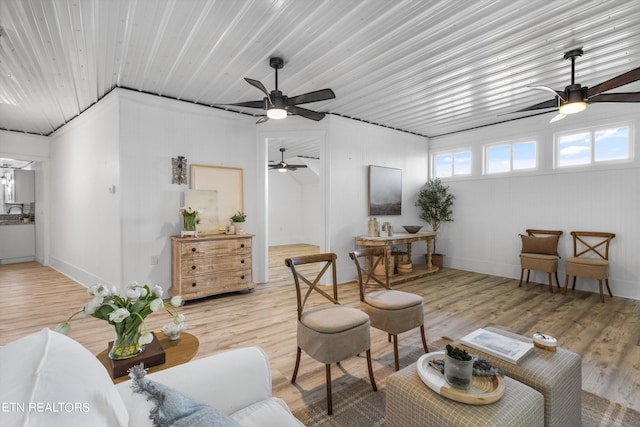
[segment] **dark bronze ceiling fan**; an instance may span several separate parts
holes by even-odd
[[[533,89],[547,91],[554,94],[554,98],[550,100],[527,107],[516,112],[522,112],[547,109],[557,109],[559,114],[550,120],[553,122],[564,118],[569,114],[573,114],[585,110],[588,104],[600,102],[621,102],[625,103],[634,102],[640,102],[640,92],[616,93],[602,93],[640,80],[640,68],[637,68],[601,83],[591,87],[582,86],[578,83],[575,83],[575,59],[583,55],[583,50],[580,48],[565,52],[564,59],[571,59],[571,84],[565,87],[563,91],[555,90],[546,86],[528,86]]]
[[[278,88],[278,70],[284,67],[284,62],[282,58],[276,57],[270,58],[270,65],[275,71],[275,89],[269,93],[266,88],[260,81],[248,78],[243,79],[261,91],[266,95],[262,100],[236,103],[225,105],[230,105],[243,107],[265,109],[266,115],[260,118],[257,123],[263,123],[270,119],[282,119],[290,115],[298,115],[305,118],[317,121],[323,119],[326,114],[299,107],[300,104],[311,103],[335,98],[334,92],[330,89],[323,89],[292,97],[288,97],[281,92]]]
[[[282,147],[278,150],[281,152],[281,160],[280,162],[276,164],[268,165],[269,170],[270,169],[276,169],[281,172],[285,172],[289,170],[294,171],[298,169],[299,168],[307,168],[307,165],[303,164],[294,165],[286,163],[284,160],[284,153],[286,149]]]

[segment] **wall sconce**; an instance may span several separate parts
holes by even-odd
[[[176,158],[172,158],[172,184],[186,184],[187,182],[186,172],[187,168],[187,159],[181,155]]]

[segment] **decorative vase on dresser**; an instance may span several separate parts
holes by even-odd
[[[171,295],[181,295],[184,301],[219,294],[237,291],[253,290],[255,286],[252,279],[252,235],[248,234],[241,235],[212,235],[196,237],[171,237],[172,251],[172,285],[169,291]]]

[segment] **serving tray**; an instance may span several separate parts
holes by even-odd
[[[496,375],[488,376],[473,376],[471,386],[469,390],[462,390],[451,387],[446,381],[443,374],[438,370],[429,365],[430,360],[444,359],[445,351],[438,351],[425,354],[418,359],[417,364],[417,368],[418,374],[423,382],[432,390],[446,398],[462,403],[474,405],[483,405],[492,403],[497,401],[503,396],[505,388],[504,379],[500,376]]]

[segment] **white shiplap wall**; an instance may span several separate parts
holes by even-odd
[[[521,246],[518,234],[529,228],[561,229],[565,232],[560,241],[560,254],[565,258],[572,255],[572,241],[569,232],[574,230],[613,231],[617,236],[612,243],[610,256],[611,262],[610,282],[614,295],[640,299],[640,265],[637,261],[637,250],[640,233],[637,217],[640,210],[640,162],[638,150],[638,136],[640,132],[640,105],[591,105],[586,111],[553,124],[548,123],[550,115],[543,116],[432,139],[429,146],[432,152],[457,147],[473,147],[473,177],[446,181],[456,198],[453,223],[446,224],[441,230],[437,247],[446,253],[447,266],[515,278],[520,276],[519,253]],[[633,147],[636,154],[633,161],[591,168],[553,169],[553,133],[594,126],[627,123],[633,126]],[[518,139],[524,136],[537,138],[540,145],[540,170],[533,172],[486,176],[482,175],[482,144]],[[598,291],[597,281],[578,279],[577,288],[593,291]],[[531,279],[546,284],[546,274],[538,273]],[[564,265],[562,261],[558,270],[562,285],[564,278]]]

